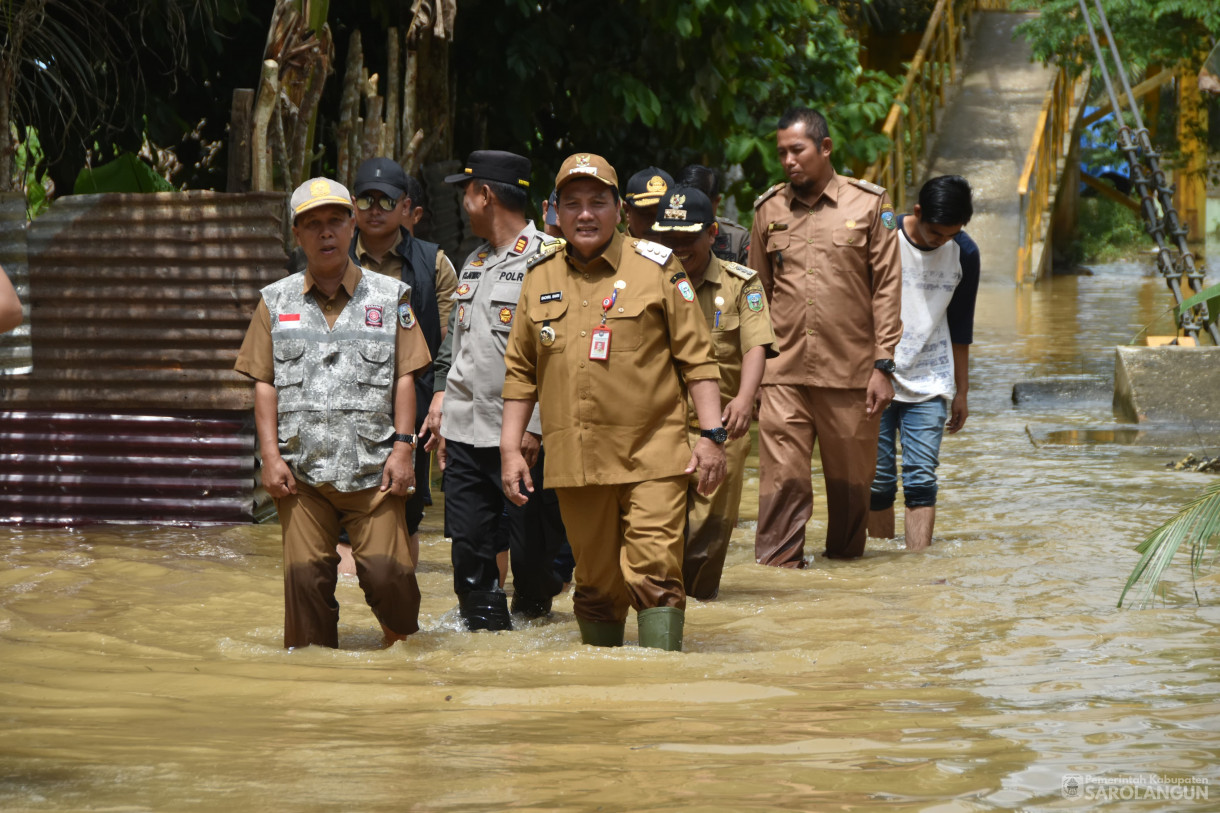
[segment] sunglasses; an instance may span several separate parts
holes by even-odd
[[[387,197],[374,198],[368,195],[356,197],[355,202],[356,207],[362,211],[367,211],[375,204],[380,207],[383,211],[390,212],[397,206],[397,201]]]

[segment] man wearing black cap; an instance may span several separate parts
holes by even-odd
[[[450,262],[436,244],[414,238],[403,224],[410,207],[407,174],[397,162],[389,158],[379,157],[364,161],[358,169],[353,189],[357,230],[350,246],[350,256],[361,267],[400,279],[411,287],[411,304],[432,357],[437,355],[444,332],[440,299],[456,288],[456,275]],[[419,540],[418,531],[427,505],[431,504],[430,481],[430,453],[417,447],[414,460],[417,490],[407,501],[406,513],[412,548],[417,556]],[[416,375],[416,432],[422,429],[433,390],[433,372],[429,369]],[[354,572],[347,546],[340,547],[344,560],[341,572]]]
[[[750,231],[743,226],[725,217],[718,216],[714,219],[719,226],[712,246],[712,253],[722,260],[734,262],[744,266],[747,262],[750,242]],[[721,176],[718,171],[703,165],[694,164],[683,167],[677,178],[677,185],[693,187],[703,192],[710,201],[713,213],[718,211],[721,201]]]
[[[624,194],[626,205],[626,218],[629,234],[635,238],[647,238],[655,220],[658,204],[662,196],[674,183],[673,178],[665,171],[656,167],[648,167],[636,173],[628,180]]]
[[[465,260],[454,299],[456,306],[440,357],[427,427],[429,449],[436,448],[445,473],[447,535],[451,537],[454,586],[463,620],[468,629],[507,630],[513,628],[496,558],[499,532],[507,532],[514,586],[512,611],[536,618],[547,614],[562,585],[551,566],[563,535],[553,494],[548,518],[544,497],[528,510],[508,502],[502,491],[499,450],[503,407],[504,355],[526,270],[526,259],[542,250],[546,239],[526,217],[531,161],[510,152],[484,150],[471,153],[462,173],[446,177],[445,182],[463,186],[463,204],[473,232],[485,241]],[[528,426],[517,436],[522,452],[541,475],[539,418],[536,410]]]
[[[765,358],[777,355],[764,292],[756,272],[740,264],[719,259],[712,252],[718,229],[711,200],[695,187],[674,186],[663,196],[654,228],[658,242],[671,248],[685,269],[711,333],[720,376],[721,418],[728,433],[726,478],[712,494],[700,494],[693,476],[687,490],[687,523],[683,567],[684,585],[688,596],[707,601],[717,596],[730,539],[738,518],[745,464],[750,448],[749,432],[754,402],[764,372]],[[688,415],[688,431],[692,444],[698,439],[699,422],[692,408]]]

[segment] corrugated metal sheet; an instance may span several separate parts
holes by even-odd
[[[0,412],[0,484],[0,523],[65,525],[94,522],[209,524],[251,522],[253,514],[255,436],[251,412],[226,412],[183,414],[85,413],[29,411]]]
[[[29,373],[31,368],[30,317],[30,296],[28,282],[28,268],[26,242],[26,207],[24,195],[17,193],[0,193],[0,264],[12,282],[23,305],[24,318],[21,326],[0,336],[0,390],[8,388],[4,377]]]
[[[252,387],[231,369],[261,287],[283,276],[286,257],[282,244],[283,194],[231,194],[197,191],[182,193],[84,195],[61,198],[28,229],[33,373],[23,381],[14,381],[10,396],[26,408],[61,408],[67,405],[184,409],[245,409],[252,406]]]
[[[261,287],[285,275],[283,236],[284,195],[199,192],[62,197],[25,232],[28,257],[32,373],[0,379],[4,410],[0,418],[0,523],[75,524],[85,522],[219,523],[251,521],[254,505],[254,441],[251,382],[231,370]]]

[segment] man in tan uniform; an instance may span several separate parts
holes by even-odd
[[[262,458],[262,483],[275,502],[282,527],[285,595],[285,648],[317,644],[336,648],[339,608],[334,596],[339,558],[336,547],[341,526],[351,539],[359,582],[388,642],[416,631],[420,598],[405,517],[405,497],[416,491],[411,456],[415,444],[414,374],[429,365],[430,357],[411,306],[409,287],[401,281],[363,271],[347,255],[354,231],[351,193],[334,181],[317,177],[301,185],[290,198],[293,231],[305,254],[307,268],[264,288],[234,368],[255,380],[255,422]]]
[[[693,476],[687,492],[686,543],[683,564],[684,586],[688,596],[705,601],[716,597],[731,536],[738,518],[745,464],[750,446],[749,432],[755,397],[763,376],[766,357],[775,355],[774,338],[764,293],[756,272],[734,262],[721,260],[713,254],[718,228],[714,205],[700,189],[676,185],[662,197],[653,229],[659,242],[671,248],[687,272],[711,334],[720,376],[721,418],[728,433],[726,478],[711,495],[700,494]],[[699,436],[699,424],[692,410],[688,432],[693,444]]]
[[[760,408],[760,475],[756,557],[761,564],[802,568],[805,527],[813,512],[810,461],[815,438],[820,446],[828,512],[825,556],[849,559],[863,555],[880,416],[892,398],[893,353],[901,335],[901,264],[894,211],[884,188],[836,175],[830,160],[832,144],[824,117],[808,108],[791,108],[779,121],[776,147],[790,182],[774,186],[756,201],[749,256],[768,296],[780,355],[766,365]]]
[[[710,493],[723,478],[725,429],[721,426],[717,371],[710,339],[690,282],[669,249],[649,241],[626,238],[615,230],[620,208],[615,170],[600,156],[579,153],[566,159],[557,176],[559,223],[567,242],[534,257],[524,281],[506,352],[505,405],[500,447],[505,495],[522,505],[534,490],[520,442],[536,401],[540,407],[547,487],[555,489],[575,559],[574,608],[585,644],[621,646],[628,607],[637,609],[640,646],[680,650],[686,598],[681,578],[687,478],[696,468],[701,474],[700,491]],[[682,385],[689,391],[705,435],[691,448],[687,439],[687,410]]]

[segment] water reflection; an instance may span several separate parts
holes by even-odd
[[[1220,672],[1217,668],[1218,576],[1191,583],[1184,562],[1172,569],[1164,607],[1144,612],[1117,611],[1113,604],[1136,558],[1131,545],[1215,476],[1165,470],[1170,450],[1135,443],[1035,443],[1052,432],[1088,434],[1113,422],[1105,405],[1012,407],[1015,380],[1074,373],[1113,375],[1113,345],[1125,342],[1168,301],[1161,281],[1131,263],[1017,292],[1000,279],[981,290],[969,423],[945,443],[937,539],[927,555],[907,555],[899,542],[873,542],[862,562],[815,562],[809,571],[766,570],[751,563],[757,482],[753,469],[719,601],[690,607],[684,655],[637,649],[602,651],[581,647],[567,597],[557,602],[553,619],[500,635],[460,632],[438,513],[424,520],[421,633],[385,651],[354,579],[341,582],[340,651],[280,649],[282,600],[278,527],[9,529],[0,553],[0,808],[18,810],[408,809],[413,810],[903,810],[1078,809],[1061,790],[1065,775],[1198,777],[1220,782]],[[1217,809],[1218,803],[1148,801],[1122,802],[1123,810]],[[819,496],[810,530],[811,548],[818,551],[826,518]]]

